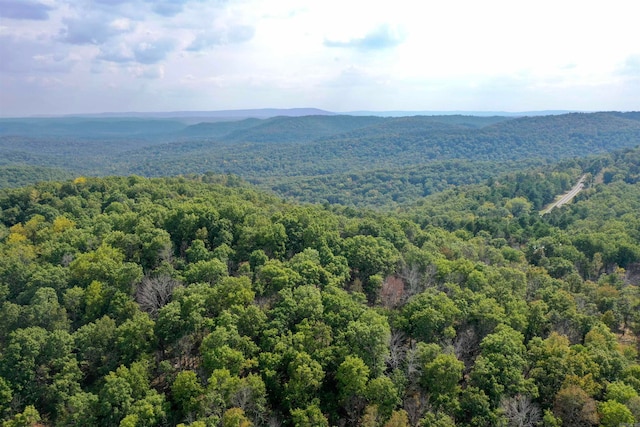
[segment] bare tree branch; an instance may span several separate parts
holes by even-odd
[[[536,427],[543,417],[540,409],[535,403],[531,401],[530,397],[517,394],[516,396],[508,398],[503,398],[500,404],[500,408],[507,419],[507,427]]]
[[[397,330],[392,331],[392,332],[389,344],[389,355],[387,359],[387,364],[391,369],[395,369],[399,367],[405,359],[407,351],[406,336],[403,331]]]
[[[145,276],[137,287],[136,296],[136,301],[142,310],[147,312],[154,317],[157,315],[158,310],[169,302],[174,288],[179,285],[178,281],[167,275],[155,277]]]

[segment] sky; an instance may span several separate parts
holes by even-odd
[[[0,117],[138,111],[182,111],[313,107],[339,112],[363,110],[378,111],[537,111],[541,110],[618,111],[640,110],[640,30],[637,0],[385,0],[0,0]]]

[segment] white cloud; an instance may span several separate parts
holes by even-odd
[[[0,17],[7,19],[26,20],[35,20],[39,21],[48,19],[50,11],[54,8],[50,6],[39,2],[27,0],[0,0]]]
[[[218,45],[241,43],[251,40],[254,36],[256,30],[252,26],[244,25],[233,25],[228,28],[217,30],[202,31],[198,33],[193,41],[188,46],[185,50],[197,52],[210,49]]]
[[[63,27],[60,31],[60,40],[67,43],[80,45],[87,44],[101,45],[116,36],[127,33],[132,31],[132,26],[126,18],[119,18],[111,20],[99,14],[90,14],[90,15],[66,18],[63,19]]]
[[[100,49],[100,54],[95,58],[100,60],[118,63],[126,63],[130,62],[134,60],[134,55],[132,50],[128,43],[118,42],[120,43],[115,43],[103,45]]]
[[[164,60],[169,53],[174,50],[175,43],[172,39],[164,38],[165,39],[142,41],[133,48],[133,55],[136,61],[142,64],[154,64]]]
[[[366,33],[364,36],[360,37],[351,38],[347,40],[343,40],[325,39],[324,44],[328,47],[341,47],[354,48],[366,50],[375,50],[392,48],[400,44],[404,41],[405,37],[404,31],[400,28],[391,26],[386,24],[383,24]]]
[[[163,104],[175,109],[214,109],[312,105],[328,109],[478,109],[487,108],[504,110],[569,108],[581,99],[590,102],[581,109],[620,109],[638,109],[638,81],[640,77],[637,42],[640,37],[633,0],[612,0],[608,3],[542,0],[532,3],[503,0],[428,2],[397,0],[391,3],[356,0],[224,0],[0,0],[0,80],[11,81],[11,93],[25,92],[1,108],[42,113],[52,105],[67,105],[71,108],[111,109],[123,100],[135,99],[137,109],[158,109]],[[34,90],[36,81],[77,88],[77,98],[71,106],[67,96],[53,90]],[[98,89],[113,85],[108,93]],[[163,93],[162,104],[154,93]]]
[[[624,63],[620,68],[619,73],[623,75],[632,77],[640,79],[640,53],[636,54],[632,54],[625,59]]]
[[[130,73],[136,78],[153,79],[160,79],[164,78],[164,67],[161,65],[146,66],[136,65],[129,69]]]
[[[60,73],[68,71],[78,62],[82,59],[77,56],[71,54],[66,50],[58,46],[51,48],[32,40],[18,38],[13,36],[5,35],[0,35],[0,66],[0,73],[21,73],[27,75],[35,73]]]

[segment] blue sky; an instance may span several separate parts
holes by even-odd
[[[335,111],[372,110],[404,110],[523,111],[558,109],[581,110],[640,110],[640,32],[636,0],[578,1],[451,0],[447,1],[269,0],[0,0],[0,116],[136,111],[219,110],[223,109],[315,107]]]

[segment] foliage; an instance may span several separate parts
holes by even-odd
[[[636,146],[640,123],[632,113],[603,112],[588,114],[569,114],[535,117],[414,116],[405,117],[307,116],[190,124],[172,119],[52,118],[0,119],[0,187],[22,185],[41,180],[66,179],[73,175],[95,176],[136,174],[144,176],[195,175],[203,181],[239,183],[236,177],[219,178],[213,174],[233,174],[285,197],[306,201],[369,207],[398,206],[456,186],[481,183],[527,167],[540,166],[566,158],[578,157]],[[522,187],[530,202],[537,206],[543,188],[530,181],[531,187]],[[606,178],[615,177],[617,170],[607,171]]]
[[[475,426],[527,423],[549,425],[612,425],[637,419],[640,373],[637,346],[640,329],[640,216],[637,163],[640,149],[594,158],[567,161],[553,169],[514,173],[471,187],[457,187],[388,214],[338,206],[300,205],[282,201],[229,177],[185,178],[93,177],[0,191],[0,418],[4,426],[40,422],[52,425],[377,425],[446,425]],[[542,216],[536,211],[584,174],[592,174],[575,202]],[[418,119],[395,124],[419,134]]]

